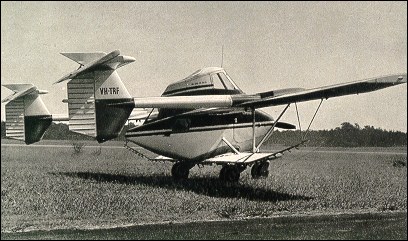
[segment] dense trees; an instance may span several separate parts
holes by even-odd
[[[407,146],[407,134],[399,131],[387,131],[380,128],[375,128],[372,126],[364,126],[362,129],[357,123],[353,125],[349,122],[345,122],[340,125],[342,126],[329,130],[321,130],[311,131],[306,135],[306,139],[310,140],[308,144],[310,146],[329,146],[333,147],[335,146],[344,147],[379,146],[383,147],[398,146]],[[300,133],[299,131],[276,131],[268,141],[270,143],[277,144],[292,145],[299,142],[305,134],[304,132]]]
[[[52,123],[51,125],[45,133],[43,139],[57,140],[94,140],[93,138],[85,135],[80,134],[70,131],[68,125],[62,123],[56,124],[57,123]],[[124,135],[127,129],[128,129],[135,126],[131,122],[130,125],[126,125],[123,129],[120,135],[117,139],[118,140],[124,140]],[[3,120],[1,123],[1,138],[4,138],[6,134],[5,127],[5,123]]]
[[[70,131],[68,125],[62,123],[56,124],[57,123],[52,123],[51,125],[45,133],[43,139],[47,139],[56,140],[56,139],[61,140],[93,140],[93,138],[88,136],[77,133]]]

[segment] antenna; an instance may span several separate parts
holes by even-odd
[[[223,44],[222,47],[222,56],[221,69],[223,66],[223,54],[224,50],[223,52],[224,46]]]

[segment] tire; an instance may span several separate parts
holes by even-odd
[[[174,180],[184,180],[188,179],[189,171],[189,170],[188,166],[185,165],[181,162],[179,162],[174,164],[171,170],[171,173]]]
[[[262,162],[259,169],[259,173],[261,177],[268,177],[269,175],[269,162],[267,161],[263,162]]]
[[[221,170],[220,171],[219,179],[223,181],[226,181],[226,173],[225,175],[227,168],[227,166],[223,166]]]
[[[240,172],[238,167],[236,166],[232,166],[224,165],[220,172],[220,180],[226,181],[229,182],[238,182],[240,177]]]
[[[251,174],[252,178],[256,179],[259,178],[264,177],[268,177],[269,173],[269,162],[267,161],[265,161],[260,163],[256,163],[252,166],[251,170]]]
[[[253,179],[257,179],[261,177],[260,174],[260,163],[254,163],[251,169],[251,175]]]

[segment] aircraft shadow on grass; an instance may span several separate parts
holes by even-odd
[[[194,177],[181,181],[175,181],[171,176],[149,175],[151,176],[128,175],[110,174],[104,173],[82,172],[59,172],[50,174],[61,175],[100,182],[107,182],[123,184],[142,184],[154,187],[164,188],[172,190],[183,190],[195,192],[195,193],[212,197],[229,198],[244,198],[249,200],[266,201],[271,202],[293,200],[309,200],[313,198],[310,197],[279,192],[262,188],[252,187],[244,184],[236,183],[230,183],[221,181],[217,178]]]

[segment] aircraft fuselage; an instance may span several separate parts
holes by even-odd
[[[202,160],[224,153],[231,152],[231,148],[221,139],[224,138],[228,141],[239,151],[248,151],[252,150],[252,138],[253,132],[251,111],[239,110],[224,110],[221,114],[219,109],[215,109],[205,114],[184,116],[177,118],[169,118],[161,120],[129,130],[126,134],[126,139],[146,149],[158,154],[180,160]],[[256,121],[255,134],[257,145],[273,124],[273,118],[264,112],[257,110],[255,115]]]
[[[155,153],[178,160],[184,160],[199,161],[232,151],[230,146],[226,144],[225,140],[240,152],[253,150],[253,123],[254,117],[250,108],[239,108],[182,109],[172,108],[161,108],[156,118],[146,120],[143,125],[129,130],[126,134],[127,140]],[[247,95],[234,83],[224,69],[215,67],[210,67],[199,70],[182,80],[169,85],[161,96],[193,96],[206,95],[210,96],[229,95],[236,101],[247,101],[261,98],[261,96]],[[255,131],[256,145],[260,142],[263,137],[274,123],[273,118],[264,112],[255,110]],[[280,122],[276,127],[289,128],[295,128]],[[270,95],[270,92],[266,92],[262,95]]]

